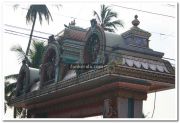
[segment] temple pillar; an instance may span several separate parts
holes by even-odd
[[[133,98],[127,98],[117,97],[117,108],[116,106],[117,110],[117,117],[120,118],[142,118],[142,112],[143,100],[137,100]]]
[[[105,99],[104,102],[103,114],[103,118],[110,118],[117,117],[116,114],[117,116],[117,112],[115,106],[112,101],[112,99]]]
[[[117,117],[120,118],[127,118],[128,116],[128,100],[129,99],[125,98],[118,97],[117,100]]]
[[[143,104],[143,100],[135,100],[134,103],[134,118],[142,118],[142,112]]]

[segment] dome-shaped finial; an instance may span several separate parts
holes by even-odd
[[[138,19],[137,20],[138,16],[136,15],[133,17],[135,18],[132,22],[132,23],[134,26],[138,26],[140,23]]]

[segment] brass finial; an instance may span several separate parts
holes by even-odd
[[[137,20],[138,16],[136,15],[133,17],[135,18],[132,22],[133,25],[137,27],[140,23],[138,19]]]

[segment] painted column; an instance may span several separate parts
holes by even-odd
[[[112,103],[112,100],[110,99],[105,99],[104,102],[103,116],[103,118],[111,118],[116,117],[117,112],[116,114],[116,107],[115,109]]]
[[[117,117],[120,118],[127,118],[128,116],[128,100],[129,99],[125,98],[118,97],[117,100]]]
[[[135,100],[134,103],[134,118],[142,118],[142,113],[143,101],[141,100]]]
[[[133,98],[127,98],[117,97],[117,117],[120,118],[142,118],[142,104],[143,106],[142,100],[136,100]]]

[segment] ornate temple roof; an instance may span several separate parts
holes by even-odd
[[[66,30],[65,28],[64,35],[65,40],[66,39],[70,39],[78,41],[85,41],[86,33],[86,31],[84,30],[78,30],[75,28],[67,28]]]
[[[149,70],[153,71],[166,73],[170,73],[167,69],[164,63],[159,61],[144,59],[145,58],[140,58],[129,56],[124,56],[123,59],[123,63],[121,64],[126,65],[130,67],[133,67],[141,69]]]
[[[140,23],[141,22],[137,19],[138,17],[136,14],[135,17],[133,18],[135,18],[132,22],[133,27],[129,30],[123,33],[122,36],[125,38],[131,36],[129,35],[135,36],[139,36],[143,38],[150,39],[148,38],[152,35],[150,33],[146,31],[139,28],[138,26]]]
[[[171,64],[167,61],[162,59],[163,53],[152,50],[149,46],[149,38],[151,35],[150,33],[141,29],[137,27],[140,23],[137,16],[135,16],[135,20],[132,21],[133,27],[129,30],[121,34],[117,34],[104,31],[97,23],[95,19],[91,20],[91,27],[87,29],[83,29],[72,25],[66,28],[56,36],[55,40],[49,40],[48,45],[44,53],[42,63],[39,74],[38,73],[39,71],[35,69],[29,69],[27,65],[23,64],[22,69],[19,74],[20,76],[18,80],[19,85],[23,83],[22,80],[27,80],[24,83],[30,87],[30,92],[26,93],[14,99],[13,102],[16,106],[24,107],[27,106],[31,107],[35,103],[41,102],[37,105],[40,105],[45,101],[49,100],[51,103],[51,98],[55,100],[58,98],[59,100],[64,99],[63,95],[64,96],[74,95],[77,91],[82,91],[82,93],[90,90],[89,95],[91,91],[90,89],[95,89],[103,85],[104,89],[98,92],[104,93],[107,91],[106,84],[111,84],[113,85],[107,89],[127,89],[139,92],[147,93],[174,88],[175,84],[175,73],[173,68]],[[78,71],[72,70],[67,67],[69,63],[73,64],[80,63],[90,63],[104,64],[104,68],[93,70],[89,70],[78,73]],[[30,77],[32,82],[39,75],[40,80],[40,82],[37,81],[30,86],[29,83],[29,78],[26,77]],[[24,76],[25,78],[21,77],[22,72],[21,71],[25,71],[26,76]],[[130,97],[133,95],[127,95]]]

